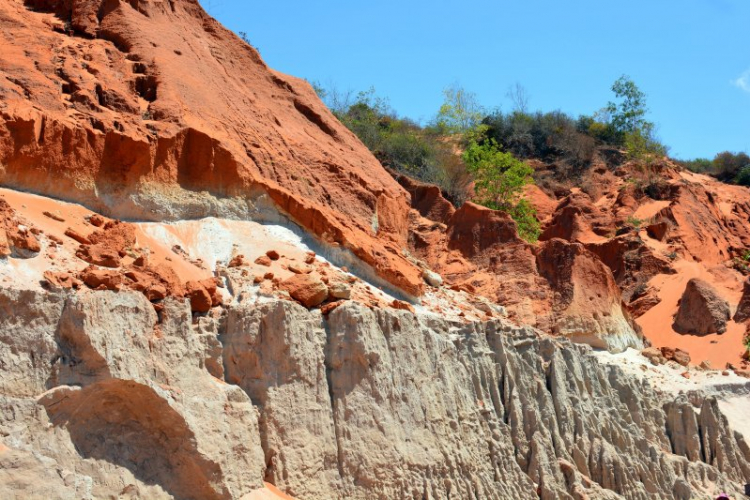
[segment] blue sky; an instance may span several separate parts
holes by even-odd
[[[622,74],[628,74],[647,95],[651,120],[658,124],[661,138],[678,158],[709,157],[722,150],[750,151],[750,0],[635,0],[616,2],[597,0],[450,1],[442,0],[337,0],[301,1],[201,0],[210,13],[230,29],[245,32],[271,68],[345,90],[365,90],[372,86],[401,115],[425,121],[434,115],[442,101],[442,89],[456,83],[477,94],[484,107],[511,110],[511,104],[505,96],[509,85],[519,82],[529,92],[531,109],[561,110],[575,115],[594,112],[611,99],[610,85]]]

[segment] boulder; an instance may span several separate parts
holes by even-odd
[[[254,260],[255,264],[268,267],[269,265],[270,267],[272,262],[271,260],[268,256],[264,255],[263,255]]]
[[[36,236],[29,230],[25,227],[19,224],[17,227],[6,232],[7,239],[10,245],[13,255],[23,258],[29,258],[41,251],[41,246]]]
[[[309,265],[295,262],[291,262],[288,267],[288,270],[295,274],[308,274],[312,272],[313,268]]]
[[[65,222],[65,219],[58,214],[49,212],[50,211],[43,211],[43,215],[53,220],[60,222]]]
[[[97,214],[92,214],[89,218],[88,220],[90,224],[96,227],[102,227],[106,222],[106,221],[101,215]]]
[[[664,356],[660,350],[654,347],[649,347],[641,351],[641,354],[647,359],[654,365],[660,365],[666,363],[667,360]]]
[[[215,278],[209,278],[202,280],[199,282],[206,290],[211,298],[211,306],[215,307],[222,304],[223,300],[220,293],[219,294],[218,288],[223,287],[223,285],[219,279],[214,277]]]
[[[83,245],[90,245],[91,241],[85,236],[81,234],[72,228],[69,228],[63,233],[68,237]]]
[[[76,252],[77,257],[91,264],[105,267],[114,268],[120,267],[121,263],[121,258],[117,252],[109,248],[98,245],[81,245]]]
[[[407,302],[394,299],[391,304],[390,304],[392,308],[400,310],[408,311],[413,313],[414,309],[412,305]]]
[[[743,322],[750,318],[750,278],[747,278],[744,283],[743,289],[743,293],[733,319],[736,322]]]
[[[81,281],[76,278],[72,273],[66,272],[55,272],[48,270],[43,273],[44,278],[51,288],[56,289],[66,289],[77,288],[81,285]]]
[[[230,268],[241,267],[245,265],[244,255],[235,255],[230,261],[227,266],[228,267]]]
[[[704,335],[716,333],[720,334],[726,332],[726,324],[730,317],[730,309],[728,304],[709,283],[697,278],[693,278],[688,283],[681,299],[678,311],[675,317],[673,327],[675,331],[685,334]]]
[[[208,312],[212,306],[212,300],[211,295],[202,282],[196,281],[190,281],[186,283],[186,297],[190,299],[190,303],[191,311],[201,313]]]
[[[99,269],[92,266],[89,266],[80,273],[78,278],[90,288],[98,290],[108,290],[119,291],[124,284],[125,278],[120,272],[107,269]]]
[[[351,289],[348,285],[341,283],[334,283],[329,288],[329,294],[331,298],[347,300],[351,299]]]
[[[308,309],[319,305],[327,299],[329,294],[329,290],[326,284],[322,282],[318,276],[311,274],[295,274],[295,275],[280,283],[280,289],[288,292],[291,297],[299,302]]]
[[[688,366],[691,360],[691,358],[688,352],[677,348],[665,347],[660,348],[661,353],[666,360],[670,361],[674,361],[683,366]]]
[[[433,287],[437,288],[443,285],[443,281],[442,277],[438,274],[428,269],[423,269],[423,277],[426,283]]]

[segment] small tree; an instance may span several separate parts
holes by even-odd
[[[539,224],[534,207],[523,198],[523,188],[527,185],[533,183],[533,169],[527,164],[516,159],[512,154],[502,151],[494,140],[488,139],[482,144],[472,141],[463,154],[463,158],[469,171],[473,175],[475,182],[475,200],[480,204],[496,210],[501,210],[509,214],[516,221],[520,237],[532,242],[537,240],[540,232]]]
[[[646,123],[645,116],[647,112],[646,101],[646,96],[628,76],[623,75],[612,85],[611,89],[620,101],[619,103],[609,102],[606,109],[610,113],[613,126],[619,132],[625,133],[638,131],[642,129]]]
[[[618,103],[610,102],[605,109],[611,119],[610,123],[615,133],[621,137],[621,143],[626,147],[629,158],[639,160],[655,156],[661,156],[667,153],[666,148],[656,137],[654,124],[645,119],[648,109],[646,105],[646,96],[628,76],[624,75],[615,81],[611,88],[615,95],[619,99]]]
[[[443,132],[453,134],[464,134],[475,129],[482,121],[484,114],[483,108],[479,103],[475,94],[467,91],[458,85],[454,85],[443,90],[444,98],[444,102],[440,108],[436,119],[436,123],[439,129]]]
[[[509,87],[506,93],[506,97],[512,101],[514,113],[515,112],[523,114],[528,114],[529,95],[526,89],[519,83],[517,82]]]

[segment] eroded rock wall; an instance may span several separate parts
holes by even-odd
[[[334,117],[307,82],[269,69],[255,49],[205,13],[197,0],[111,0],[0,0],[0,184],[77,202],[119,218],[159,221],[213,215],[260,218],[269,205],[283,213],[325,243],[345,248],[374,269],[381,278],[417,297],[424,291],[420,274],[402,253],[407,240],[409,197],[360,141]]]
[[[234,305],[223,315],[192,317],[186,302],[169,300],[159,317],[141,294],[104,292],[69,295],[1,289],[0,300],[0,492],[4,498],[95,498],[112,496],[152,498],[240,498],[268,481],[297,498],[515,498],[708,498],[720,490],[737,492],[750,478],[750,448],[728,426],[714,399],[708,398],[696,409],[684,398],[668,400],[613,366],[601,366],[585,348],[500,321],[461,323],[394,310],[374,310],[352,303],[337,307],[327,318],[284,300]]]

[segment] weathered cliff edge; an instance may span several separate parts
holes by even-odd
[[[192,319],[187,303],[169,299],[160,317],[141,294],[100,292],[67,295],[4,288],[0,292],[0,495],[4,498],[242,498],[266,481],[299,498],[539,498],[634,498],[707,498],[719,490],[735,492],[750,479],[750,448],[728,426],[714,398],[705,398],[697,410],[683,396],[670,401],[615,367],[602,365],[582,347],[498,320],[461,324],[396,310],[370,310],[353,302],[335,309],[327,318],[285,300],[236,304],[220,315]]]

